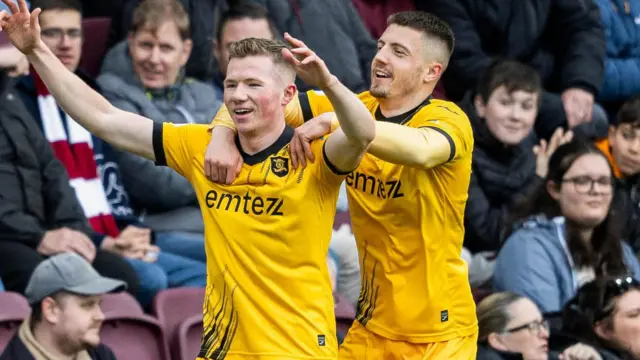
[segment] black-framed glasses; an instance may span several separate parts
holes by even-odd
[[[577,193],[584,194],[588,193],[594,190],[597,183],[599,192],[604,193],[612,193],[614,185],[614,181],[613,177],[609,176],[605,176],[594,179],[586,175],[569,178],[562,179],[562,183],[563,182],[573,183],[575,189]]]
[[[41,36],[60,42],[65,35],[71,40],[77,40],[82,38],[83,34],[82,30],[77,28],[66,29],[58,28],[46,28],[41,30]]]
[[[504,333],[514,333],[519,332],[523,330],[527,330],[532,334],[530,335],[539,336],[543,329],[549,331],[549,325],[548,320],[544,319],[542,320],[538,320],[534,321],[512,328],[504,330]]]
[[[599,321],[613,314],[615,306],[607,306],[611,301],[613,299],[623,294],[632,289],[640,288],[640,282],[634,279],[630,276],[624,276],[608,280],[605,286],[602,297],[601,308],[596,313],[594,317],[594,323]]]

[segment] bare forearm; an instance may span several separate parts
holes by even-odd
[[[104,128],[106,124],[102,121],[106,114],[114,110],[110,103],[74,74],[64,67],[57,57],[42,43],[41,46],[37,47],[32,54],[28,55],[28,59],[46,85],[58,104],[68,115],[95,135],[102,136],[104,132]]]
[[[343,132],[350,141],[360,143],[365,147],[373,140],[376,135],[376,130],[375,123],[369,111],[358,97],[336,79],[331,84],[322,90],[330,101],[333,107]]]

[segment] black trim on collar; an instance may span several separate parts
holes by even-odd
[[[277,153],[292,140],[294,133],[294,129],[289,126],[285,126],[284,130],[278,139],[272,144],[263,150],[257,153],[252,155],[245,153],[240,144],[238,135],[236,136],[235,141],[237,147],[243,159],[244,163],[251,166],[262,162],[272,155]]]
[[[403,124],[410,120],[412,116],[416,113],[423,107],[429,104],[432,98],[431,94],[421,103],[417,107],[402,114],[386,118],[382,113],[379,106],[378,107],[375,112],[375,119],[379,121],[383,121],[390,122],[398,124]]]

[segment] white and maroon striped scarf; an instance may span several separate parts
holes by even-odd
[[[37,99],[43,129],[45,136],[51,145],[57,159],[61,161],[68,173],[70,180],[70,184],[73,188],[86,216],[94,230],[102,234],[114,237],[118,236],[119,230],[111,211],[98,170],[96,162],[94,158],[93,145],[91,134],[67,115],[61,112],[54,98],[36,72],[32,68],[31,73],[34,78],[38,98]],[[66,131],[61,115],[65,116],[67,126]]]

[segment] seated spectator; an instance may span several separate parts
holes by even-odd
[[[604,154],[590,143],[575,140],[558,147],[549,159],[547,175],[543,183],[518,212],[512,232],[498,255],[492,283],[496,291],[511,291],[527,297],[534,301],[543,312],[557,312],[574,296],[580,286],[600,276],[632,273],[635,278],[640,278],[640,265],[630,246],[621,240],[621,216],[611,207],[614,191],[613,174]]]
[[[622,276],[620,277],[607,277],[599,278],[581,287],[575,297],[566,307],[563,313],[563,332],[570,334],[581,341],[597,348],[599,352],[605,354],[609,353],[614,356],[605,357],[605,359],[619,359],[640,360],[640,283],[630,276]]]
[[[125,281],[133,294],[138,293],[138,280],[135,270],[121,255],[101,249],[91,240],[95,234],[88,222],[80,205],[63,166],[55,157],[50,146],[29,115],[19,97],[9,83],[7,73],[0,70],[0,185],[0,263],[0,277],[8,291],[23,293],[33,270],[47,257],[66,252],[75,252],[85,257],[100,274]]]
[[[242,39],[251,37],[272,39],[276,37],[277,31],[270,19],[266,9],[260,5],[250,1],[243,1],[224,12],[218,24],[218,28],[214,42],[214,48],[213,53],[216,59],[217,66],[214,80],[214,84],[217,88],[221,97],[224,91],[223,83],[226,73],[229,60],[228,57],[228,47],[231,43]]]
[[[640,96],[636,96],[624,104],[618,112],[616,125],[610,126],[609,136],[596,142],[596,146],[605,153],[617,179],[617,192],[621,212],[628,216],[623,232],[623,238],[628,241],[636,253],[640,253],[640,175],[640,127]]]
[[[606,133],[608,122],[607,113],[593,100],[603,84],[605,40],[597,6],[592,1],[536,0],[518,1],[486,0],[431,0],[415,2],[418,9],[432,12],[450,24],[456,36],[456,45],[448,68],[442,78],[447,97],[453,101],[459,101],[468,90],[476,87],[480,78],[496,57],[520,61],[532,67],[540,74],[544,91],[541,97],[541,105],[535,126],[536,132],[540,138],[549,140],[557,127],[579,130],[580,134],[592,137]]]
[[[606,38],[606,52],[604,62],[604,82],[598,94],[598,100],[605,102],[624,102],[632,96],[640,92],[640,26],[638,22],[640,15],[640,0],[632,0],[614,1],[610,0],[596,0],[595,2],[600,9],[600,15]]]
[[[516,359],[531,360],[566,359],[575,360],[600,360],[598,353],[592,347],[579,343],[565,349],[558,354],[549,351],[549,325],[538,308],[531,300],[517,294],[508,292],[490,294],[477,305],[477,312],[479,331],[477,360],[484,360]]]
[[[212,54],[212,35],[215,36],[215,32],[220,16],[228,7],[228,2],[234,3],[239,0],[180,0],[189,17],[191,39],[193,43],[191,54],[185,67],[186,76],[208,83],[212,81],[215,66]],[[130,33],[135,10],[140,4],[142,0],[117,0],[122,2],[112,17],[110,34],[107,46],[110,48],[126,39]]]
[[[62,163],[70,177],[70,182],[89,222],[96,232],[95,245],[126,257],[135,268],[141,281],[141,289],[137,296],[144,306],[150,305],[155,293],[168,287],[185,286],[206,286],[206,267],[204,263],[164,251],[158,253],[159,249],[150,242],[154,234],[144,224],[139,223],[128,203],[128,197],[121,187],[117,166],[112,163],[115,150],[98,138],[94,137],[61,110],[36,73],[30,75],[19,80],[17,88],[27,108],[50,143],[55,155]],[[43,41],[69,70],[76,72],[86,82],[94,86],[94,82],[77,69],[81,54],[81,9],[78,0],[33,0],[32,5],[41,8],[40,21]],[[166,234],[160,232],[155,234],[156,244],[164,244],[168,240]],[[102,168],[103,179],[99,175],[99,164]]]
[[[30,316],[24,320],[18,331],[11,340],[0,358],[0,360],[53,360],[57,359],[96,360],[115,360],[115,356],[108,347],[100,343],[100,329],[104,317],[100,305],[101,295],[124,290],[127,285],[121,281],[100,276],[85,259],[74,253],[64,253],[50,258],[39,264],[33,272],[26,290],[26,296],[32,308]]]
[[[129,39],[110,50],[105,59],[98,82],[105,97],[116,107],[145,116],[157,122],[188,123],[209,123],[220,105],[212,86],[185,77],[183,67],[189,57],[192,45],[189,35],[189,18],[177,0],[146,0],[136,9]],[[174,237],[165,243],[162,239],[158,239],[158,244],[162,249],[205,262],[202,218],[194,189],[185,178],[170,168],[157,166],[151,161],[127,152],[119,152],[117,161],[122,173],[124,185],[136,210],[145,213],[145,222],[156,231],[175,232]]]
[[[473,253],[484,252],[493,253],[498,251],[502,242],[502,232],[518,200],[525,199],[542,184],[542,180],[546,175],[546,167],[537,163],[533,148],[538,142],[533,128],[538,111],[541,89],[539,76],[534,70],[526,65],[512,61],[498,61],[488,68],[486,73],[480,80],[475,91],[470,92],[459,105],[469,117],[474,133],[474,144],[472,172],[465,215],[465,235],[464,246]]]

